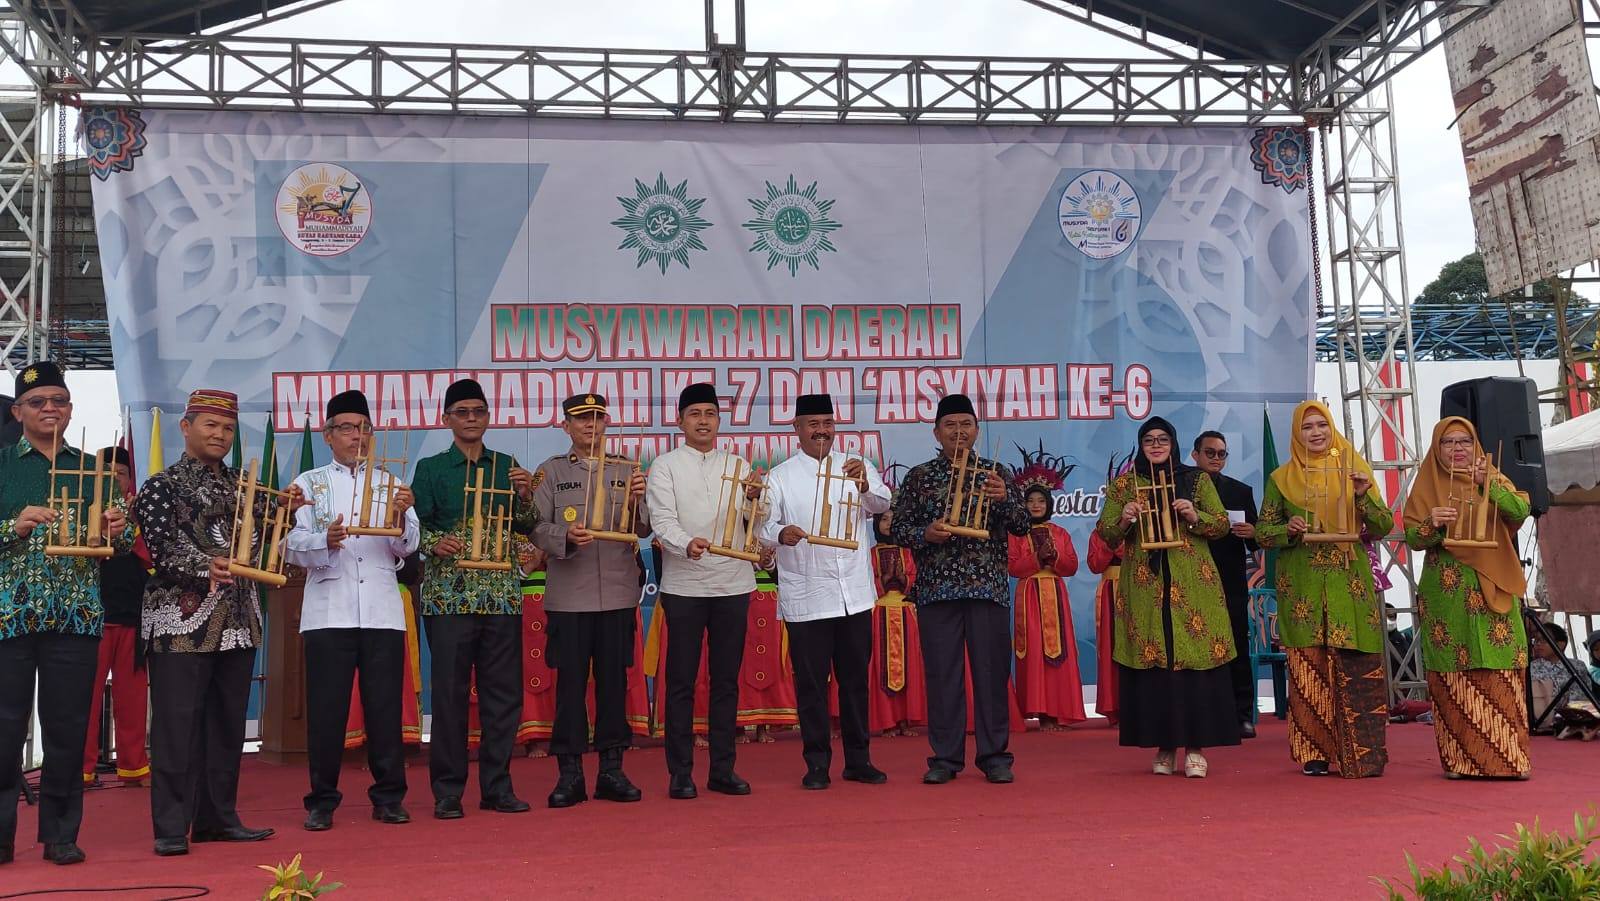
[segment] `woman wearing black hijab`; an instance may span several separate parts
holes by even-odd
[[[1110,482],[1096,532],[1123,559],[1114,614],[1115,657],[1119,675],[1120,740],[1123,745],[1158,749],[1151,770],[1160,775],[1175,772],[1177,747],[1185,747],[1184,774],[1190,777],[1205,777],[1208,767],[1203,748],[1240,743],[1227,664],[1236,654],[1220,579],[1207,544],[1228,532],[1229,519],[1207,474],[1176,462],[1177,434],[1170,422],[1155,416],[1141,425],[1133,470]],[[1157,523],[1171,523],[1173,548],[1149,548],[1138,520],[1147,507]],[[1164,481],[1173,485],[1169,500],[1156,504],[1157,496],[1136,490]]]

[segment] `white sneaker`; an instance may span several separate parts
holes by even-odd
[[[1200,752],[1191,752],[1186,753],[1184,768],[1185,776],[1191,778],[1205,778],[1208,771],[1208,761]]]
[[[1175,757],[1175,751],[1158,751],[1152,763],[1152,772],[1157,775],[1170,775],[1174,773]]]

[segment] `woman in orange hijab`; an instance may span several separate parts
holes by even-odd
[[[1306,776],[1326,776],[1334,765],[1345,779],[1381,775],[1386,762],[1387,692],[1383,659],[1384,615],[1361,538],[1379,539],[1393,528],[1393,516],[1374,486],[1371,467],[1335,429],[1327,405],[1313,399],[1295,408],[1290,460],[1270,474],[1257,524],[1257,543],[1277,550],[1276,583],[1279,634],[1288,656],[1291,754]]]
[[[1515,531],[1530,514],[1529,501],[1487,459],[1469,420],[1449,416],[1435,426],[1430,450],[1421,465],[1404,509],[1407,543],[1414,550],[1427,552],[1418,592],[1421,609],[1420,634],[1441,764],[1449,778],[1478,777],[1527,778],[1529,737],[1525,690],[1528,648],[1519,604],[1527,585],[1514,542]]]

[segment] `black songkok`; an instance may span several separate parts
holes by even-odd
[[[330,421],[339,414],[354,413],[359,414],[371,421],[369,404],[363,393],[356,390],[349,390],[335,395],[329,400],[326,406],[325,421]]]
[[[487,404],[487,398],[480,384],[475,379],[461,379],[453,383],[448,387],[445,393],[443,408],[448,410],[459,402],[469,400],[478,400]]]
[[[824,416],[833,416],[835,412],[831,396],[827,394],[803,394],[796,399],[795,417],[819,415]]]
[[[976,419],[976,411],[969,397],[963,394],[951,394],[942,398],[937,407],[935,422],[936,424],[948,415],[963,414],[972,415]]]
[[[708,383],[696,383],[688,386],[680,393],[678,408],[680,413],[689,407],[698,404],[706,403],[718,405],[719,401],[714,384]]]
[[[67,388],[62,370],[54,363],[49,361],[41,361],[28,365],[19,371],[16,377],[13,397],[19,401],[30,390],[45,387]]]

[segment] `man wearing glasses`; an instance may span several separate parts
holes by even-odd
[[[419,544],[419,526],[411,490],[382,469],[371,474],[371,507],[359,510],[368,477],[363,453],[372,438],[369,404],[363,394],[352,390],[336,395],[328,401],[322,432],[335,460],[328,465],[302,473],[295,482],[309,502],[296,513],[295,526],[286,539],[288,560],[308,571],[300,624],[306,651],[307,741],[311,789],[304,799],[307,831],[323,831],[333,826],[333,813],[342,799],[338,786],[353,680],[358,673],[361,705],[373,784],[368,792],[373,819],[392,825],[411,821],[401,804],[407,790],[402,740],[402,691],[404,683],[406,615],[395,573]],[[401,518],[399,536],[351,535],[348,528],[365,512],[367,522],[386,522],[390,503]]]
[[[85,556],[46,557],[45,548],[59,514],[47,506],[52,467],[79,470],[93,467],[78,449],[69,447],[64,438],[73,407],[61,370],[50,362],[39,362],[25,367],[18,373],[13,411],[23,426],[23,438],[14,446],[0,450],[0,866],[13,861],[22,770],[22,752],[33,704],[36,676],[44,755],[37,834],[44,859],[62,865],[82,862],[86,856],[76,843],[81,822],[83,787],[80,771],[102,624],[98,560]],[[125,553],[131,545],[131,531],[121,507],[110,503],[103,514],[103,530],[117,552]]]
[[[431,654],[432,714],[430,773],[436,819],[460,819],[468,765],[467,733],[468,699],[475,672],[482,734],[479,750],[480,808],[505,813],[527,812],[531,806],[514,794],[508,767],[521,711],[521,587],[511,568],[502,570],[457,567],[471,525],[465,505],[465,488],[482,474],[484,486],[514,493],[509,503],[512,531],[527,535],[538,522],[532,503],[535,480],[513,457],[487,449],[483,436],[489,425],[489,405],[480,383],[466,378],[448,386],[444,400],[444,421],[454,436],[451,448],[418,462],[414,479],[415,510],[421,526],[421,548],[427,563],[422,592],[422,610]],[[484,503],[503,510],[506,500],[503,494]]]
[[[1258,549],[1254,540],[1257,511],[1252,487],[1223,474],[1229,455],[1225,437],[1218,431],[1205,431],[1196,438],[1191,456],[1196,465],[1210,476],[1230,520],[1230,533],[1208,543],[1221,578],[1237,653],[1229,664],[1242,738],[1255,737],[1256,683],[1249,652],[1250,617],[1247,578],[1247,560]]]

